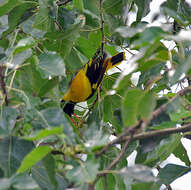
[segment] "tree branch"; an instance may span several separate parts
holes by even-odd
[[[5,100],[5,105],[8,106],[8,97],[6,89],[6,85],[4,80],[3,67],[4,66],[0,65],[0,84]]]
[[[118,138],[115,139],[109,143],[96,154],[96,156],[99,156],[106,152],[110,147],[116,144],[117,144],[128,141],[130,139],[131,139],[130,142],[137,140],[151,138],[149,137],[154,137],[166,135],[169,135],[182,132],[182,133],[189,132],[191,131],[191,123],[188,124],[181,127],[175,128],[161,129],[163,130],[150,131],[134,135],[132,138],[130,137],[125,136]]]
[[[140,139],[144,139],[149,137],[154,136],[166,135],[180,132],[184,132],[191,131],[191,127],[190,126],[191,124],[189,124],[179,128],[171,128],[160,130],[155,131],[151,131],[144,133],[138,134],[133,136],[131,140],[132,141]],[[106,152],[110,147],[114,145],[128,140],[129,137],[125,137],[129,134],[134,130],[137,128],[141,128],[143,121],[140,121],[138,124],[133,127],[130,127],[128,128],[122,133],[117,138],[110,142],[99,151],[96,155],[96,157],[100,156]],[[166,103],[164,104],[154,111],[152,115],[150,120],[154,119],[156,117],[165,110],[167,105],[175,100],[175,99],[188,93],[191,92],[191,86],[188,86],[188,87],[181,90],[172,98]]]
[[[147,139],[147,138],[160,136],[169,135],[182,132],[182,133],[189,132],[191,131],[191,123],[188,124],[181,127],[175,128],[171,128],[159,130],[146,132],[135,135],[133,137],[131,140],[132,141],[143,139]],[[119,141],[117,142],[120,143],[126,141],[126,140],[130,138],[129,137],[125,137]]]

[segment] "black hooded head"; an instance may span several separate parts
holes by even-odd
[[[75,103],[69,102],[64,105],[64,107],[62,106],[65,101],[63,100],[61,100],[61,106],[63,109],[63,111],[71,117],[74,112],[74,109]]]

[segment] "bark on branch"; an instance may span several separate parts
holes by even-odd
[[[0,65],[0,85],[2,90],[3,96],[4,94],[5,105],[8,106],[8,97],[6,89],[6,85],[4,79],[3,67],[4,66]]]

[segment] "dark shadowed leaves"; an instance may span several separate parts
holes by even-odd
[[[191,169],[188,167],[178,165],[174,164],[167,164],[165,167],[160,169],[159,172],[158,177],[160,180],[159,182],[162,184],[168,185],[174,181],[176,179],[182,176],[190,171],[191,171]]]
[[[17,170],[25,156],[31,151],[34,147],[33,143],[28,141],[19,139],[18,137],[14,137],[10,136],[0,141],[0,151],[1,149],[0,155],[1,159],[0,160],[0,168],[3,170],[4,174],[5,177],[9,177],[13,175]]]

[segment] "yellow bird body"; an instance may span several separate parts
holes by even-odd
[[[69,84],[69,86],[68,90],[64,95],[61,102],[67,102],[62,110],[71,117],[74,113],[74,107],[76,103],[85,101],[91,97],[96,91],[99,87],[103,79],[104,75],[105,72],[111,68],[116,66],[121,63],[121,61],[125,60],[125,53],[123,52],[117,54],[107,59],[106,58],[106,54],[101,55],[100,49],[98,49],[93,58],[89,60],[87,64],[81,69],[80,69],[72,79]]]
[[[75,103],[85,101],[89,96],[92,92],[91,84],[90,84],[89,80],[85,74],[84,68],[76,74],[71,83],[70,87],[66,93],[63,97],[63,100],[66,101],[70,101]]]

